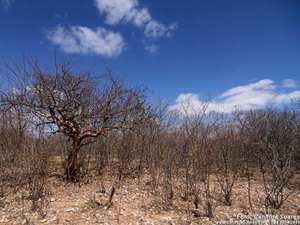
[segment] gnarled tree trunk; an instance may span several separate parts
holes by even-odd
[[[74,140],[73,141],[72,146],[69,153],[68,158],[67,164],[65,169],[65,173],[67,181],[74,182],[78,182],[79,178],[79,173],[80,167],[78,161],[78,154],[80,147],[81,141],[80,139],[76,139]]]

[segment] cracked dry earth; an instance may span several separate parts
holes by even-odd
[[[214,202],[214,210],[215,214],[214,218],[210,219],[202,215],[195,216],[192,204],[182,200],[180,194],[175,194],[172,205],[166,203],[162,196],[162,190],[159,189],[154,191],[149,183],[149,177],[145,177],[138,179],[128,178],[120,183],[116,183],[109,177],[96,179],[86,184],[66,184],[57,178],[49,178],[47,190],[49,192],[46,198],[46,205],[42,211],[34,212],[30,211],[30,202],[26,198],[26,193],[11,195],[2,199],[4,203],[0,209],[0,225],[19,225],[59,224],[68,225],[97,224],[160,224],[165,225],[178,224],[182,225],[197,224],[223,224],[219,221],[226,221],[239,215],[263,215],[267,213],[262,206],[261,194],[257,191],[261,188],[258,181],[253,184],[253,210],[249,209],[246,196],[246,181],[239,181],[235,187],[234,191],[233,206],[227,206],[217,201]],[[274,214],[291,215],[299,215],[299,221],[295,220],[293,224],[300,224],[300,195],[299,190],[294,192],[280,211],[273,212]],[[112,187],[115,187],[115,193],[113,196],[111,204],[106,204],[112,191]]]

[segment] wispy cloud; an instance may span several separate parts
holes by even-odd
[[[211,100],[206,111],[210,112],[212,111],[230,113],[236,109],[245,110],[253,109],[262,108],[268,105],[277,105],[290,102],[293,98],[294,99],[300,98],[300,90],[286,93],[279,93],[276,85],[273,80],[268,79],[264,79],[257,82],[235,87],[228,90],[223,93],[217,98]],[[207,104],[207,102],[200,98],[198,94],[189,93],[185,93],[179,95],[176,99],[176,103],[169,108],[170,110],[174,110],[179,112],[183,114],[194,114],[203,109],[203,105]]]
[[[172,25],[166,26],[159,22],[155,20],[152,20],[147,24],[145,28],[145,32],[144,32],[146,37],[151,38],[168,37],[172,36],[175,29],[176,30],[177,28],[177,24],[175,23],[170,24]]]
[[[11,6],[11,2],[12,4],[13,0],[0,0],[0,5],[5,9],[7,9]]]
[[[55,13],[54,16],[54,18],[61,20],[67,19],[68,18],[68,14],[67,13],[61,14],[63,13]]]
[[[145,46],[145,50],[152,54],[154,54],[158,52],[159,48],[159,46],[154,44],[149,44],[151,45],[147,45]]]
[[[59,46],[64,52],[68,53],[91,54],[101,55],[105,57],[111,57],[118,56],[123,50],[125,45],[123,38],[120,33],[113,32],[101,27],[94,29],[82,26],[77,26],[65,27],[59,26],[55,28],[47,31],[47,38],[53,43]]]
[[[296,83],[297,82],[291,79],[286,79],[282,81],[282,87],[289,88],[296,88],[297,87]]]
[[[138,0],[95,0],[95,3],[101,15],[105,15],[105,20],[107,24],[111,25],[115,25],[121,23],[129,23],[144,30],[144,33],[147,38],[151,38],[170,37],[173,33],[177,27],[177,23],[173,23],[167,26],[156,20],[152,17],[148,9],[140,6]]]

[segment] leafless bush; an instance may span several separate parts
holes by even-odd
[[[180,127],[182,135],[181,149],[180,156],[182,160],[182,167],[184,171],[184,183],[185,189],[183,199],[188,200],[188,199],[197,204],[194,204],[197,208],[198,202],[202,202],[205,212],[208,217],[213,217],[213,207],[210,183],[211,185],[212,163],[213,156],[212,149],[212,145],[213,143],[210,138],[214,132],[216,121],[213,114],[207,112],[208,104],[204,104],[200,107],[195,109],[192,105],[188,105],[185,109],[185,114],[182,118],[182,124]],[[200,187],[204,190],[204,200],[199,199]]]
[[[0,129],[1,134],[0,147],[1,183],[4,190],[9,191],[10,188],[15,192],[21,190],[26,190],[28,193],[28,199],[30,199],[32,203],[32,210],[34,211],[38,210],[41,211],[44,206],[46,180],[48,176],[49,162],[52,153],[51,146],[47,140],[47,138],[42,138],[41,134],[36,132],[31,133],[32,128],[31,125],[17,108],[9,110],[9,113],[3,114],[1,118]]]
[[[123,130],[120,134],[120,136],[118,141],[118,145],[116,147],[117,152],[117,156],[116,154],[118,160],[117,164],[118,176],[118,180],[120,181],[124,175],[125,176],[131,174],[134,169],[134,154],[136,140],[134,134],[130,131]]]
[[[235,118],[222,118],[218,123],[216,130],[216,134],[213,139],[215,150],[214,155],[215,153],[215,172],[216,176],[220,189],[221,193],[221,197],[219,200],[229,206],[232,204],[232,195],[233,187],[237,181],[239,172],[241,169],[241,162],[240,160],[243,153],[241,150],[242,148],[242,144],[241,135],[237,129],[235,122],[236,122]],[[221,116],[224,117],[224,115]]]
[[[26,177],[28,184],[29,198],[32,202],[32,210],[34,211],[38,210],[40,214],[41,213],[46,204],[46,197],[47,191],[46,186],[47,179],[49,175],[49,165],[51,156],[51,146],[48,146],[48,143],[45,143],[45,140],[33,140],[34,144],[33,146],[30,146],[29,153],[25,160],[28,163],[24,167],[28,176]]]
[[[287,110],[282,111],[270,109],[269,110],[248,112],[247,119],[251,121],[251,126],[249,131],[251,136],[252,152],[256,157],[259,169],[262,176],[265,196],[265,203],[266,209],[270,207],[276,209],[280,208],[292,192],[288,191],[287,187],[291,181],[292,178],[295,173],[295,154],[297,147],[298,125],[294,112]]]
[[[93,152],[95,157],[95,164],[96,172],[98,175],[102,175],[104,173],[104,169],[108,166],[109,160],[109,155],[110,151],[109,146],[109,141],[108,137],[100,137],[91,147],[93,148]]]

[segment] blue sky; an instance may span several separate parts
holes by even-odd
[[[115,74],[126,79],[130,85],[143,85],[148,87],[153,98],[167,99],[174,105],[171,107],[178,109],[189,102],[198,107],[207,99],[212,100],[211,109],[230,111],[236,106],[244,108],[263,107],[267,105],[277,105],[289,102],[291,98],[300,98],[300,0],[294,0],[138,0],[0,0],[0,59],[17,58],[23,55],[34,56],[44,65],[50,67],[55,53],[61,60],[75,57],[78,68],[92,68],[99,74],[107,68],[112,68]]]

